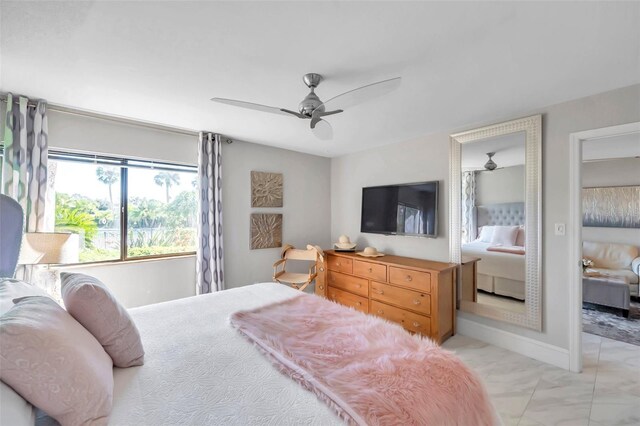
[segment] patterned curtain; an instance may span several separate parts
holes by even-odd
[[[222,194],[221,181],[221,140],[220,135],[204,132],[200,132],[199,136],[198,157],[198,240],[196,270],[196,294],[204,294],[224,289],[223,256]]]
[[[48,159],[48,142],[47,105],[45,101],[39,100],[34,108],[26,97],[17,97],[7,94],[7,103],[6,114],[2,122],[2,130],[4,149],[4,155],[2,167],[2,193],[16,199],[22,207],[25,214],[25,231],[29,232],[42,231],[48,231],[45,220],[45,209],[47,197]]]
[[[473,215],[475,204],[475,194],[476,190],[475,175],[475,171],[462,172],[462,201],[461,206],[462,210],[461,215],[461,231],[462,243],[468,243],[476,238],[475,222],[473,219]]]
[[[2,118],[0,131],[3,140],[4,154],[2,162],[2,171],[0,192],[17,200],[23,210],[25,217],[24,232],[44,232],[52,230],[51,220],[47,221],[46,213],[48,180],[48,140],[47,107],[46,101],[38,100],[35,104],[25,97],[9,94],[7,96],[6,115]],[[18,265],[15,276],[26,281],[31,281],[34,267]]]

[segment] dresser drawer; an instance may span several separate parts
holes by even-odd
[[[427,272],[422,272],[396,267],[390,267],[389,274],[389,282],[395,284],[425,292],[430,292],[431,288],[431,275]]]
[[[339,303],[343,305],[351,307],[361,312],[368,313],[368,299],[365,297],[358,296],[348,292],[329,286],[328,289],[328,299]]]
[[[371,314],[378,316],[399,324],[409,331],[429,336],[431,332],[431,319],[428,317],[414,313],[395,307],[373,300],[371,302],[370,310]]]
[[[426,315],[430,314],[431,301],[430,294],[423,292],[419,292],[396,287],[386,284],[372,281],[370,285],[370,290],[371,298],[380,301],[388,303]]]
[[[387,267],[384,265],[377,264],[369,262],[357,260],[353,260],[353,274],[356,275],[380,281],[386,281],[387,275]]]
[[[327,261],[328,265],[328,269],[331,270],[350,274],[353,273],[353,262],[351,259],[342,257],[334,256],[328,256]]]
[[[328,283],[330,286],[349,291],[356,294],[366,297],[369,295],[368,281],[365,279],[352,276],[333,271],[328,271]]]

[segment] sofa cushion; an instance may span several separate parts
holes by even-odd
[[[583,241],[583,257],[591,259],[594,263],[593,267],[598,268],[617,269],[615,270],[624,269],[631,270],[631,263],[638,255],[638,248],[631,245]]]
[[[589,268],[589,271],[594,271],[599,273],[603,275],[616,276],[623,277],[627,279],[630,284],[638,284],[639,277],[629,269],[619,269],[597,268]]]

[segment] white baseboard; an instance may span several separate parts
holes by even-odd
[[[562,348],[509,332],[495,328],[458,316],[457,319],[457,333],[503,348],[537,360],[546,363],[568,370],[570,366],[568,349]]]

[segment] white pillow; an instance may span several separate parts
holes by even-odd
[[[35,422],[35,408],[18,394],[9,386],[2,382],[0,382],[0,400],[2,404],[2,408],[0,410],[0,424],[4,425],[21,426],[33,426]]]
[[[519,227],[517,226],[495,226],[493,234],[491,240],[491,244],[495,245],[506,246],[511,246],[515,245],[515,243]]]
[[[494,231],[495,226],[484,226],[480,228],[480,234],[477,240],[478,241],[480,242],[491,243]]]

